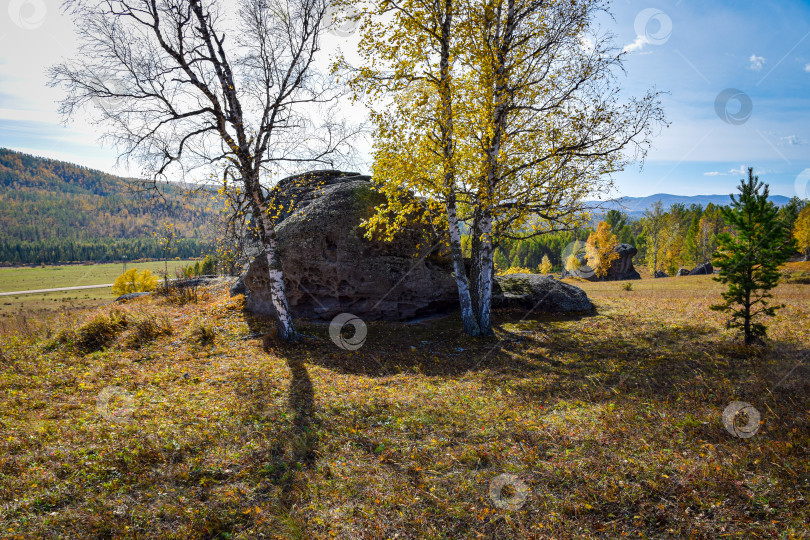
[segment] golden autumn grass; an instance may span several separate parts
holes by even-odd
[[[810,352],[810,285],[780,284],[776,298],[787,305],[771,323],[768,347],[753,351],[741,348],[709,305],[717,300],[721,286],[703,276],[636,281],[629,292],[618,283],[581,283],[598,308],[587,316],[555,316],[506,311],[496,313],[497,337],[465,340],[456,317],[414,324],[369,323],[367,343],[355,352],[341,350],[330,341],[326,325],[299,323],[308,337],[293,346],[260,337],[273,324],[244,315],[242,297],[230,298],[224,286],[206,291],[198,303],[180,304],[158,297],[94,309],[56,325],[3,336],[0,365],[0,530],[3,537],[212,538],[576,538],[588,537],[805,538],[810,517],[810,407],[807,356]],[[734,438],[722,427],[721,412],[733,399],[749,402],[761,412],[761,430],[751,439]],[[508,487],[503,496],[515,496],[513,508],[499,508],[489,494],[490,482],[506,472],[526,485],[525,499]],[[106,409],[96,401],[107,387],[118,387],[129,396],[112,398]],[[92,329],[105,339],[85,340]]]

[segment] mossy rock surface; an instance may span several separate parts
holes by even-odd
[[[499,278],[500,287],[503,293],[515,295],[526,295],[532,293],[532,288],[528,278],[518,278],[520,277],[510,278],[508,275],[503,277]]]
[[[294,317],[330,319],[341,313],[351,313],[365,320],[409,320],[451,311],[458,306],[458,294],[454,278],[445,265],[438,263],[435,249],[425,254],[426,247],[438,245],[428,228],[416,222],[387,242],[367,238],[361,223],[375,212],[376,207],[385,201],[385,196],[376,190],[369,177],[333,171],[321,171],[284,180],[275,188],[272,195],[285,209],[284,219],[279,222],[276,228],[287,296]],[[244,278],[247,310],[262,314],[275,314],[271,298],[265,257],[261,254],[253,260]]]

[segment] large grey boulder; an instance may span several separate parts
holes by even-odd
[[[447,261],[434,252],[425,257],[425,250],[436,244],[425,228],[415,225],[389,243],[364,238],[365,230],[360,227],[361,221],[371,216],[375,207],[384,201],[384,196],[374,190],[369,178],[330,170],[283,179],[270,194],[284,209],[276,227],[287,295],[294,317],[331,319],[338,314],[348,312],[367,320],[406,320],[446,312],[457,307],[457,289]],[[266,257],[259,253],[250,265],[243,279],[246,296],[246,308],[251,312],[271,315],[275,313],[269,292]]]
[[[702,264],[697,265],[694,269],[690,271],[688,275],[692,276],[695,275],[708,275],[714,273],[714,269],[710,261]]]
[[[690,271],[684,268],[679,269],[676,275],[679,277],[684,276],[707,275],[714,273],[714,268],[710,262],[706,262],[698,265]]]
[[[605,276],[601,277],[596,276],[593,270],[587,264],[584,254],[580,256],[580,269],[571,271],[563,270],[560,278],[571,277],[577,277],[585,279],[589,281],[609,281],[632,280],[641,279],[640,275],[635,269],[633,263],[633,259],[638,252],[637,248],[629,244],[622,243],[614,246],[614,250],[619,256],[611,262],[611,265]]]
[[[620,256],[612,262],[611,266],[608,270],[606,280],[610,281],[621,280],[632,280],[641,279],[640,275],[635,269],[633,263],[633,259],[638,253],[637,248],[629,244],[623,243],[617,245],[614,249]]]
[[[247,290],[244,281],[244,276],[240,276],[239,278],[232,283],[229,289],[230,295],[233,296],[240,294],[246,294]]]
[[[385,198],[374,189],[369,177],[334,171],[319,171],[282,180],[268,195],[283,210],[277,218],[277,234],[287,296],[294,317],[330,320],[340,313],[351,313],[365,320],[387,320],[400,321],[447,313],[458,309],[458,294],[450,260],[431,246],[438,245],[434,234],[416,223],[389,242],[368,239],[360,225]],[[539,312],[589,311],[593,308],[584,291],[548,276],[525,274],[496,277],[493,289],[493,307],[516,307]],[[232,294],[245,293],[247,310],[259,314],[275,315],[267,275],[267,262],[263,253],[259,253],[250,264],[246,272],[231,288]]]
[[[594,307],[584,291],[577,287],[560,281],[549,275],[527,274],[512,274],[505,276],[498,276],[493,287],[493,307],[513,307],[540,312],[584,312],[591,311]]]

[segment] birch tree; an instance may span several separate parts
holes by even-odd
[[[352,133],[335,118],[334,107],[340,94],[339,88],[314,68],[326,24],[328,0],[246,0],[230,3],[214,0],[67,0],[64,7],[76,24],[80,45],[78,56],[51,69],[52,83],[68,90],[60,109],[67,119],[89,106],[105,130],[104,138],[118,147],[122,161],[138,163],[153,182],[190,177],[195,182],[225,178],[239,183],[257,227],[268,263],[273,303],[277,314],[279,335],[287,341],[297,337],[285,292],[274,221],[262,184],[278,172],[316,163],[331,166]]]
[[[804,261],[810,261],[810,205],[804,207],[799,214],[795,222],[792,234],[797,243],[799,250],[804,256]]]
[[[666,214],[664,213],[661,201],[659,200],[654,203],[651,209],[645,210],[642,220],[643,230],[647,241],[646,259],[650,272],[654,275],[661,267],[661,263],[663,259],[665,243]]]
[[[665,123],[658,92],[650,91],[640,98],[621,99],[617,76],[622,70],[623,55],[613,46],[611,37],[595,33],[595,17],[604,10],[607,3],[600,0],[469,0],[462,10],[469,19],[469,36],[460,57],[470,91],[458,123],[466,128],[465,138],[477,152],[477,183],[467,195],[473,208],[473,277],[478,293],[472,297],[482,335],[491,333],[490,311],[493,277],[493,254],[502,239],[529,236],[579,227],[589,218],[585,199],[609,191],[611,174],[644,157],[654,131]]]
[[[388,194],[389,205],[376,215],[392,218],[395,226],[402,226],[401,191],[410,190],[444,207],[466,330],[473,328],[472,317],[482,335],[492,334],[490,311],[494,273],[494,254],[501,240],[574,229],[588,221],[586,199],[610,188],[609,176],[645,153],[653,130],[665,122],[656,91],[637,99],[621,100],[615,75],[622,70],[622,54],[612,48],[609,36],[594,35],[592,28],[605,3],[599,0],[370,0],[362,15],[361,65],[348,73],[356,96],[370,104],[376,129],[374,175]],[[472,270],[467,280],[460,240],[456,249],[456,221],[466,221],[471,232]]]
[[[452,66],[460,41],[456,0],[385,0],[368,4],[360,17],[363,36],[358,49],[364,65],[354,68],[341,59],[335,68],[345,72],[357,98],[362,96],[367,100],[376,129],[375,138],[373,176],[389,201],[368,222],[369,229],[374,230],[381,224],[391,233],[404,227],[414,212],[413,204],[423,204],[428,215],[446,225],[460,303],[464,332],[475,337],[480,331],[473,312],[462,250],[457,199],[458,167],[453,108],[459,89],[455,86]],[[405,191],[428,196],[427,200],[401,197]]]

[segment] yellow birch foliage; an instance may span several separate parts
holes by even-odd
[[[514,234],[541,234],[550,230],[576,228],[590,220],[584,200],[611,188],[610,174],[623,169],[632,158],[623,151],[630,146],[643,156],[651,128],[664,120],[656,92],[623,103],[618,100],[612,73],[621,70],[621,56],[612,54],[610,41],[594,33],[595,19],[605,6],[597,0],[552,0],[544,3],[527,0],[468,0],[463,3],[462,37],[465,45],[460,48],[461,73],[455,77],[459,93],[456,130],[460,141],[468,144],[476,166],[471,172],[479,180],[470,199],[494,219],[493,237]]]
[[[810,256],[810,205],[803,208],[795,222],[794,225],[793,235],[797,242],[799,249],[806,257]]]
[[[516,274],[530,274],[535,273],[531,269],[524,267],[511,267],[501,272],[498,272],[498,275],[503,276],[511,275]]]
[[[132,268],[119,276],[116,280],[112,288],[114,294],[120,295],[138,292],[148,292],[156,289],[158,282],[158,278],[147,269],[142,272],[138,272],[137,268]]]
[[[346,1],[337,0],[337,4],[349,8],[354,12],[362,35],[357,51],[361,59],[359,68],[351,66],[340,56],[332,68],[347,82],[355,100],[361,100],[368,106],[374,130],[372,178],[386,197],[386,202],[378,206],[378,211],[364,223],[368,235],[390,240],[396,232],[410,226],[415,218],[431,223],[435,229],[444,230],[446,219],[444,204],[451,192],[445,178],[456,166],[454,159],[446,160],[442,150],[442,132],[451,128],[452,121],[439,94],[446,88],[445,96],[456,95],[452,74],[452,60],[457,51],[451,50],[451,59],[443,83],[438,51],[442,42],[441,26],[444,18],[443,4],[426,4],[418,0],[405,0],[396,4],[372,1],[366,3],[358,10]]]
[[[370,109],[374,126],[373,175],[389,199],[367,223],[370,229],[396,230],[406,225],[406,216],[420,204],[429,208],[436,224],[445,218],[440,210],[449,194],[445,176],[451,172],[461,221],[469,222],[474,210],[486,214],[493,224],[489,236],[494,244],[503,236],[541,234],[550,230],[578,228],[590,219],[585,201],[611,188],[610,174],[623,169],[636,156],[643,156],[653,127],[665,123],[656,92],[621,102],[614,75],[622,70],[622,55],[614,55],[608,38],[598,34],[595,21],[605,6],[600,0],[551,0],[543,3],[530,0],[456,0],[433,3],[411,0],[395,2],[371,0],[357,9],[361,35],[358,51],[361,65],[353,66],[340,57],[333,68],[347,81],[356,100],[362,100]],[[452,126],[453,154],[449,162],[442,150],[443,133]],[[450,33],[442,32],[447,8],[453,11]],[[407,191],[425,197],[418,202],[401,197]],[[449,49],[449,64],[443,69],[440,52]],[[452,95],[452,114],[447,114],[446,95]],[[355,6],[346,0],[337,0],[340,5]]]
[[[548,274],[552,272],[553,268],[552,264],[548,256],[549,255],[544,255],[542,259],[538,269],[541,274]]]
[[[579,259],[575,253],[571,253],[565,260],[565,269],[569,272],[573,273],[575,271],[579,270],[582,266]]]

